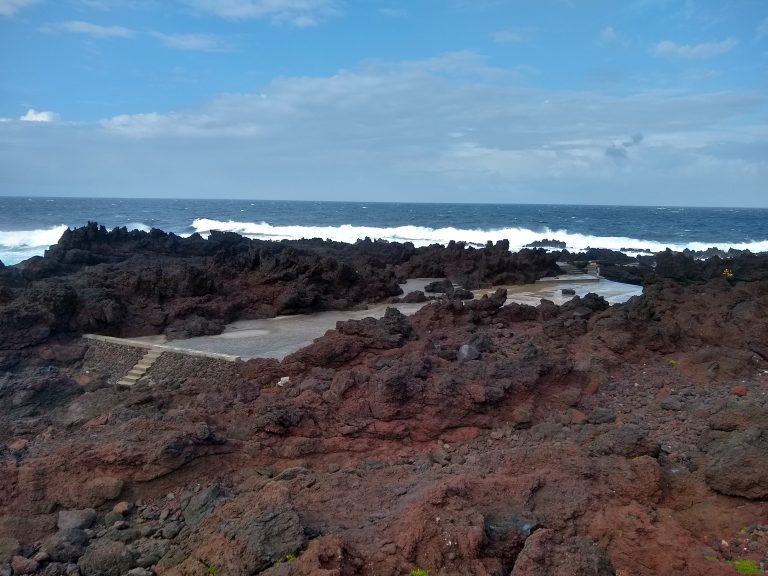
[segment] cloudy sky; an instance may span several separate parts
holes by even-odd
[[[683,205],[768,206],[768,3],[764,0],[169,0],[0,0],[0,195],[164,197]]]

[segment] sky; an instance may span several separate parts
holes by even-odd
[[[768,207],[768,2],[764,0],[235,0],[0,0],[0,195],[153,197],[722,206]]]

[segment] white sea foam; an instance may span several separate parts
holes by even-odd
[[[43,246],[47,247],[57,242],[63,233],[68,227],[62,224],[51,228],[45,229],[10,231],[0,231],[0,246],[8,248],[26,247]]]
[[[685,249],[700,251],[715,247],[725,250],[732,248],[757,252],[768,252],[768,240],[737,243],[714,240],[705,242],[669,243],[617,236],[599,236],[573,233],[563,229],[553,230],[546,228],[541,231],[522,228],[482,229],[464,229],[449,227],[435,229],[417,226],[379,227],[346,225],[334,226],[275,226],[265,222],[223,221],[203,218],[194,220],[192,228],[206,237],[213,230],[236,232],[248,237],[269,240],[319,238],[351,243],[366,237],[397,242],[411,242],[418,247],[433,244],[446,244],[451,240],[462,241],[470,245],[483,246],[489,241],[508,240],[512,251],[519,250],[529,243],[547,238],[565,242],[569,251],[582,251],[589,247],[621,250],[631,255],[661,251],[667,248],[678,251]],[[64,224],[45,229],[10,231],[0,231],[0,260],[6,264],[15,264],[36,255],[42,255],[49,246],[57,242],[67,228]],[[150,227],[140,222],[132,222],[125,225],[129,230],[149,231]]]
[[[140,222],[132,222],[125,225],[125,226],[129,231],[133,230],[137,230],[145,232],[149,232],[152,228]]]
[[[14,264],[36,255],[40,255],[51,245],[56,243],[67,228],[64,224],[45,229],[10,231],[0,231],[0,260],[5,264]]]
[[[678,251],[686,249],[703,250],[715,246],[725,250],[732,248],[757,252],[768,251],[768,240],[744,243],[710,242],[669,243],[617,236],[595,236],[545,228],[542,232],[523,228],[508,228],[487,230],[473,229],[462,229],[450,227],[436,229],[416,226],[404,226],[387,228],[345,225],[337,226],[274,226],[265,222],[220,221],[209,219],[195,219],[192,225],[197,232],[206,236],[212,230],[235,232],[248,237],[269,240],[313,238],[319,238],[352,243],[365,237],[400,242],[411,242],[418,247],[436,243],[444,245],[453,240],[477,246],[485,245],[487,241],[508,240],[512,251],[519,250],[529,243],[547,238],[565,242],[569,251],[581,251],[591,247],[625,251],[630,254],[640,254],[645,251],[656,252],[669,248]]]

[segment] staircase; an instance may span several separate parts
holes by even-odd
[[[573,265],[574,264],[563,262],[557,262],[557,264],[560,268],[562,270],[562,274],[567,275],[581,275],[586,274],[584,270]]]
[[[145,375],[148,370],[160,356],[162,354],[162,350],[150,349],[142,358],[117,384],[121,386],[132,386]]]

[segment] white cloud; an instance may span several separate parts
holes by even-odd
[[[181,0],[187,4],[201,11],[210,13],[223,18],[236,20],[247,19],[268,19],[275,23],[287,24],[299,27],[308,27],[316,25],[322,20],[337,13],[337,0]]]
[[[0,127],[0,144],[8,153],[0,156],[0,180],[7,186],[78,189],[82,194],[110,192],[116,195],[157,194],[191,197],[226,190],[228,195],[273,198],[456,201],[625,202],[659,204],[765,204],[767,125],[758,114],[767,105],[766,95],[759,91],[695,93],[666,90],[613,94],[535,88],[512,81],[477,54],[463,52],[417,61],[375,63],[329,76],[276,78],[253,93],[223,94],[197,108],[113,116],[96,125],[53,123],[45,139],[19,121]],[[56,164],[41,160],[56,157]]]
[[[30,108],[25,114],[19,117],[19,120],[26,122],[33,122],[48,123],[57,120],[58,116],[56,113],[49,111],[37,111],[34,109]]]
[[[166,34],[153,31],[152,35],[161,41],[167,47],[179,50],[200,51],[216,52],[229,50],[227,46],[218,36],[206,34]]]
[[[133,30],[120,26],[113,25],[107,26],[94,24],[81,21],[68,21],[57,23],[54,27],[58,29],[73,33],[87,35],[99,38],[131,38],[136,34]]]
[[[653,46],[651,51],[655,56],[663,57],[685,59],[705,59],[729,52],[738,44],[738,40],[734,38],[729,38],[719,42],[710,42],[691,45],[680,44],[670,41],[662,41]]]
[[[12,16],[21,10],[32,5],[39,3],[40,0],[0,0],[0,16]]]

